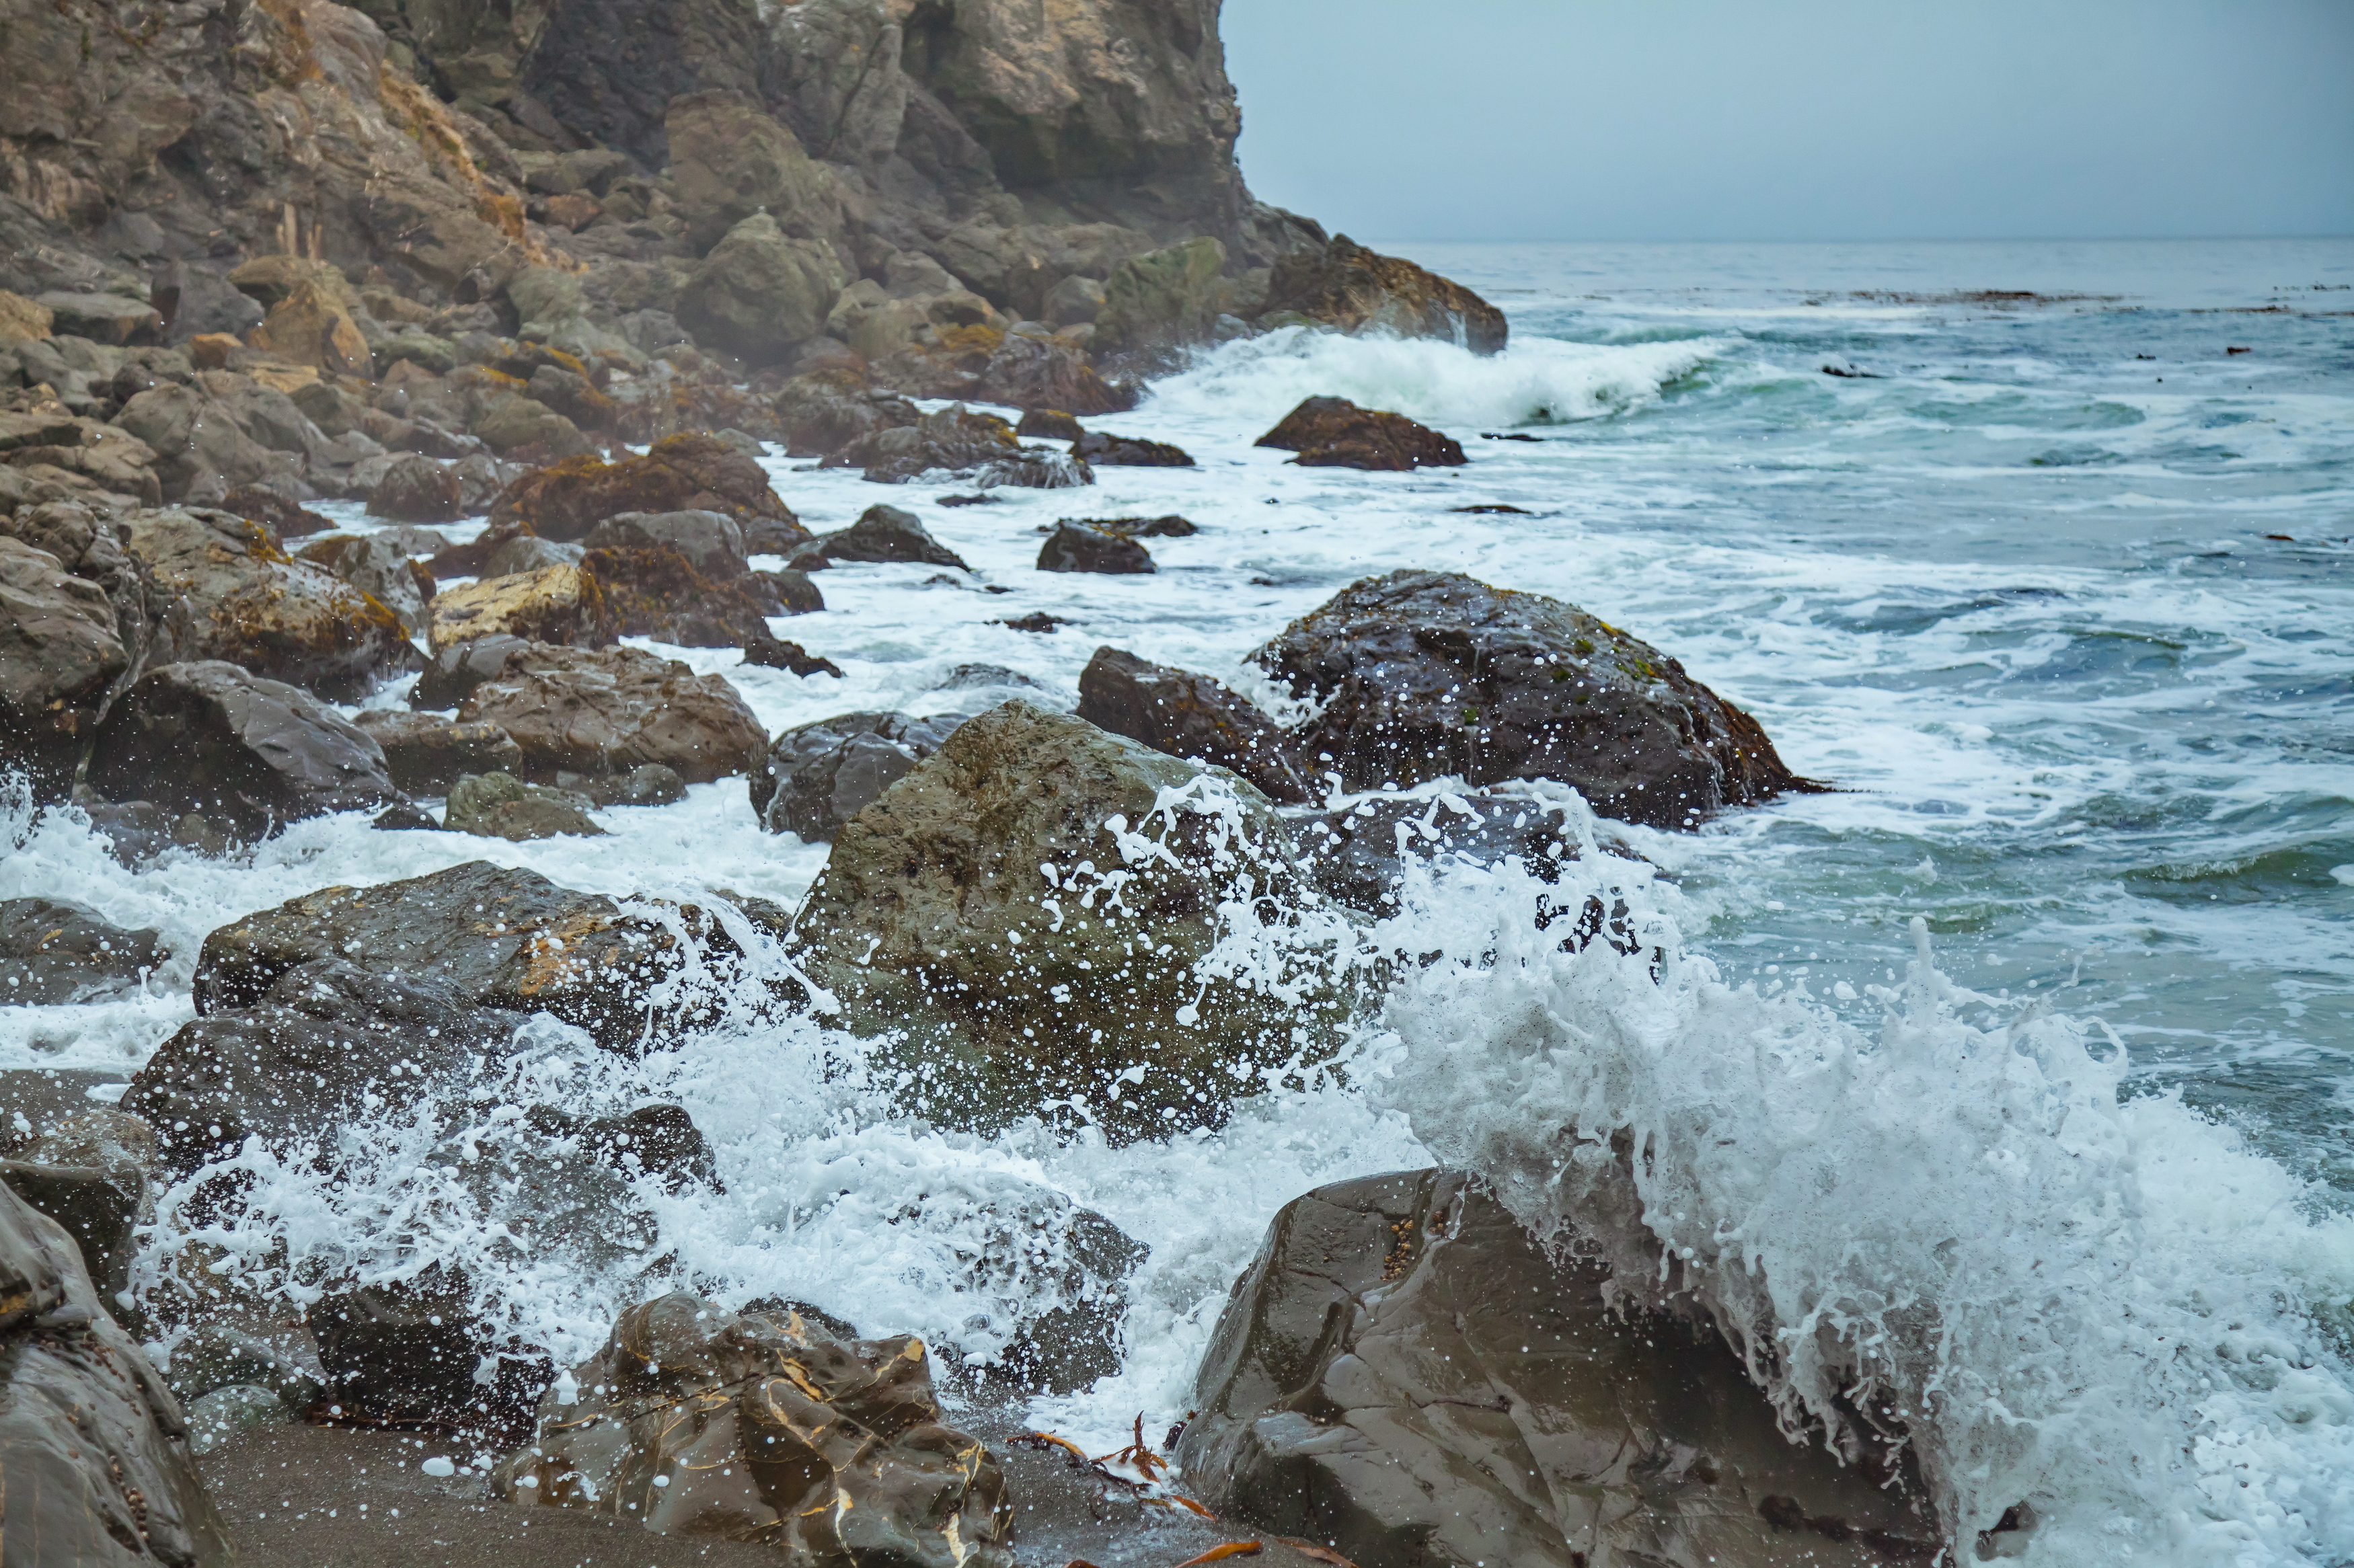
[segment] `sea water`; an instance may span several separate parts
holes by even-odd
[[[594,1109],[683,1103],[713,1142],[726,1194],[639,1184],[618,1222],[524,1245],[512,1222],[529,1192],[482,1181],[429,1118],[350,1139],[341,1184],[253,1152],[249,1207],[234,1224],[166,1201],[164,1227],[208,1225],[209,1266],[300,1299],[323,1278],[398,1277],[438,1258],[466,1266],[485,1308],[559,1362],[592,1349],[622,1299],[680,1282],[727,1302],[780,1294],[987,1360],[1064,1288],[1054,1261],[1004,1264],[992,1230],[1043,1190],[1101,1212],[1153,1250],[1129,1287],[1124,1371],[1032,1414],[1088,1443],[1182,1414],[1193,1361],[1274,1209],[1320,1181],[1443,1160],[1479,1170],[1531,1225],[1614,1249],[1628,1290],[1711,1314],[1796,1429],[1838,1442],[1841,1393],[1861,1388],[1899,1411],[1964,1546],[2016,1502],[2036,1511],[2029,1561],[2257,1564],[2354,1561],[2354,241],[1897,246],[1389,246],[1481,290],[1512,318],[1506,354],[1289,332],[1214,349],[1101,428],[1182,443],[1197,469],[1098,471],[1098,485],[942,508],[953,482],[888,489],[774,458],[776,488],[812,528],[840,527],[877,500],[908,507],[976,569],[846,565],[821,575],[828,609],[776,627],[843,667],[843,679],[738,667],[734,651],[664,651],[735,681],[770,731],[851,710],[969,711],[1013,694],[1066,706],[1097,645],[1213,673],[1281,710],[1248,652],[1352,580],[1402,567],[1449,569],[1571,600],[1655,644],[1761,719],[1791,768],[1840,788],[1724,816],[1692,836],[1616,829],[1649,863],[1591,857],[1565,874],[1626,906],[1637,949],[1563,951],[1525,919],[1538,888],[1517,863],[1418,874],[1365,948],[1427,954],[1334,1075],[1251,1100],[1223,1128],[1125,1149],[1029,1127],[985,1139],[912,1122],[825,1022],[738,1009],[684,1045],[630,1063],[545,1020],[525,1031],[494,1086]],[[308,821],[239,860],[116,867],[71,813],[6,806],[0,895],[65,895],[174,944],[145,993],[80,1007],[0,1010],[0,1065],[133,1068],[185,1018],[196,946],[212,927],[324,885],[402,878],[481,857],[618,896],[801,895],[825,850],[758,832],[739,780],[660,810],[604,812],[610,838],[518,843]],[[1466,468],[1405,475],[1298,469],[1251,440],[1314,393],[1397,409],[1462,440]],[[1152,542],[1156,576],[1104,577],[1034,571],[1041,529],[1058,518],[1172,513],[1203,531]],[[999,665],[1027,684],[942,690],[968,664]],[[999,624],[1037,609],[1070,621],[1050,635]]]

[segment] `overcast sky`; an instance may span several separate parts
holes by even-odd
[[[1240,155],[1255,194],[1361,236],[1461,239],[2132,237],[2354,234],[2354,0],[1225,0],[1224,32],[1246,119]]]

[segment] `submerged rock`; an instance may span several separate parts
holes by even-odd
[[[1422,1171],[1321,1187],[1285,1206],[1231,1297],[1197,1374],[1179,1457],[1189,1484],[1217,1512],[1257,1528],[1324,1542],[1360,1568],[1416,1568],[1437,1562],[1676,1568],[1885,1568],[1935,1557],[1942,1540],[1934,1516],[1817,1446],[1792,1444],[1739,1361],[1708,1328],[1611,1308],[1601,1266],[1556,1257],[1461,1175]]]
[[[530,644],[505,652],[499,673],[474,685],[458,710],[461,722],[497,724],[522,749],[525,778],[543,777],[563,769],[592,776],[628,772],[647,763],[663,763],[694,784],[751,770],[766,747],[767,734],[733,686],[717,674],[696,676],[684,663],[631,647],[589,651]]]
[[[1121,650],[1103,646],[1097,651],[1080,677],[1078,716],[1108,731],[1138,740],[1158,751],[1231,769],[1279,804],[1302,804],[1311,796],[1291,757],[1282,730],[1246,699],[1210,677],[1149,662]]]
[[[0,901],[0,1005],[56,1005],[132,987],[161,962],[160,933],[154,929],[130,930],[115,927],[88,906],[60,899],[28,897]]]
[[[1340,235],[1321,248],[1295,250],[1275,260],[1264,309],[1271,315],[1296,315],[1350,333],[1447,340],[1481,355],[1494,355],[1507,346],[1508,326],[1502,313],[1466,288],[1402,259],[1381,256]]]
[[[857,713],[787,729],[777,737],[763,765],[751,772],[751,806],[769,832],[791,832],[808,842],[832,842],[846,824],[920,761],[935,753],[963,720],[963,715],[917,718],[893,713]]]
[[[1160,1135],[1221,1119],[1230,1099],[1260,1087],[1259,1071],[1321,1051],[1339,1008],[1316,952],[1287,952],[1284,969],[1245,977],[1199,969],[1223,928],[1219,903],[1247,874],[1266,919],[1284,920],[1291,885],[1272,810],[1253,788],[1017,700],[970,720],[838,832],[831,857],[795,924],[809,966],[842,1001],[854,1032],[899,1034],[896,1049],[917,1076],[907,1094],[919,1113],[957,1126],[999,1126],[1076,1096],[1115,1138]]]
[[[1683,828],[1726,806],[1755,803],[1808,784],[1787,770],[1755,721],[1689,677],[1674,659],[1570,605],[1532,594],[1497,589],[1458,574],[1402,570],[1356,583],[1257,652],[1254,661],[1321,710],[1289,736],[1296,757],[1328,755],[1351,791],[1458,775],[1475,787],[1514,779],[1550,779],[1576,787],[1600,814],[1652,826]]]
[[[535,1439],[499,1467],[493,1489],[517,1506],[592,1509],[658,1531],[762,1542],[793,1563],[831,1565],[885,1562],[915,1568],[1011,1568],[1012,1513],[995,1458],[976,1440],[942,1425],[924,1345],[914,1339],[843,1340],[801,1312],[730,1314],[714,1303],[675,1293],[623,1312],[602,1352],[575,1369],[542,1401]]]
[[[1365,409],[1338,397],[1313,397],[1304,400],[1257,442],[1257,447],[1295,450],[1294,462],[1303,466],[1345,466],[1363,470],[1401,471],[1433,466],[1460,466],[1468,461],[1458,441],[1395,413]]]
[[[1074,440],[1070,455],[1097,465],[1157,467],[1193,467],[1195,461],[1182,449],[1168,443],[1097,432],[1086,432]]]

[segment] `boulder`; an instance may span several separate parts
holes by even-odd
[[[981,401],[1025,408],[1054,408],[1077,417],[1122,412],[1136,408],[1140,396],[1133,385],[1108,383],[1091,366],[1084,350],[1066,339],[1030,336],[1027,330],[1008,334],[962,395]]]
[[[1059,522],[1041,549],[1035,567],[1042,571],[1116,574],[1151,574],[1157,570],[1147,549],[1131,539],[1067,520]]]
[[[1036,447],[1025,447],[979,466],[970,482],[981,492],[998,486],[1051,489],[1092,485],[1097,482],[1088,463],[1065,453]]]
[[[0,900],[0,1005],[53,1005],[84,1000],[134,987],[161,963],[160,933],[154,929],[128,930],[113,926],[90,907],[62,899],[28,897]]]
[[[376,810],[404,799],[387,776],[383,753],[370,737],[310,694],[217,661],[170,664],[146,673],[117,703],[97,732],[86,775],[91,789],[107,800],[151,802],[176,815],[196,813],[251,840],[290,821],[334,811]]]
[[[505,672],[543,646],[509,634],[494,634],[451,645],[431,657],[411,690],[408,701],[411,709],[436,711],[454,709],[482,683]]]
[[[1016,437],[1048,440],[1078,441],[1087,434],[1076,417],[1066,410],[1049,408],[1030,408],[1015,425]]]
[[[1434,466],[1460,466],[1468,461],[1458,441],[1394,413],[1363,409],[1344,398],[1314,396],[1302,402],[1254,444],[1259,447],[1295,450],[1294,463],[1305,466],[1344,466],[1365,470],[1399,471]]]
[[[830,244],[787,236],[765,211],[739,221],[702,261],[679,297],[678,318],[702,345],[756,365],[777,364],[825,329],[828,314],[847,280],[839,259]]]
[[[440,794],[466,775],[514,770],[522,765],[521,750],[503,729],[489,724],[461,724],[425,714],[396,710],[364,710],[353,722],[382,747],[389,778],[399,789],[420,795]]]
[[[229,1568],[235,1558],[226,1529],[207,1495],[186,1442],[186,1426],[178,1403],[102,1302],[70,1234],[9,1191],[0,1191],[0,1472],[7,1477],[6,1513],[0,1524],[0,1552],[28,1563],[69,1563],[101,1568]]]
[[[862,376],[845,366],[813,370],[788,380],[777,394],[772,406],[784,443],[791,456],[824,458],[885,429],[914,426],[922,415],[914,404],[895,392],[871,389]]]
[[[535,873],[471,862],[429,874],[364,888],[330,886],[210,932],[199,952],[192,991],[200,1023],[257,1007],[291,971],[323,959],[357,972],[371,985],[418,996],[415,1005],[491,1011],[503,1016],[475,1020],[483,1028],[505,1029],[541,1010],[586,1030],[608,1048],[629,1049],[670,1022],[673,1011],[705,1005],[705,998],[675,996],[671,982],[684,961],[677,938],[662,923],[621,913],[611,899],[562,888]],[[737,951],[722,927],[694,906],[678,908],[705,963],[726,959]],[[315,1133],[327,1123],[301,1105],[282,1108],[239,1089],[246,1117],[283,1115],[293,1133]],[[365,1001],[380,993],[339,978],[334,986]],[[329,999],[317,1004],[340,1019],[355,1005]],[[161,1128],[184,1120],[199,1131],[210,1122],[176,1111]],[[425,1063],[413,1050],[382,1060],[384,1069],[401,1058]],[[370,1001],[361,1011],[387,1011]]]
[[[805,677],[822,673],[839,679],[843,677],[843,672],[830,660],[811,653],[798,642],[776,638],[763,630],[748,631],[743,648],[745,664],[758,667],[781,669],[797,676]]]
[[[1278,804],[1306,804],[1312,797],[1278,726],[1245,698],[1208,676],[1151,663],[1120,650],[1104,646],[1097,651],[1080,677],[1077,716],[1108,731],[1137,740],[1161,752],[1227,768],[1251,783]]]
[[[517,576],[557,567],[578,567],[586,556],[586,547],[576,544],[558,544],[519,530],[485,530],[472,546],[478,549],[487,546],[475,575],[482,579]]]
[[[558,565],[517,574],[489,577],[441,590],[432,603],[428,643],[436,657],[455,645],[502,633],[533,641],[593,648],[610,644],[616,634],[614,614],[599,578],[581,566]]]
[[[755,101],[730,90],[684,93],[668,102],[663,125],[676,204],[688,221],[690,238],[699,250],[707,249],[757,217],[794,221],[797,233],[830,218],[831,183],[826,172],[811,159],[791,130]],[[816,313],[822,325],[825,307]]]
[[[1114,269],[1105,283],[1103,302],[1096,318],[1096,347],[1151,354],[1207,341],[1226,303],[1222,276],[1226,263],[1226,248],[1214,238],[1202,237],[1126,260]]]
[[[803,569],[787,568],[756,574],[768,584],[783,608],[783,613],[790,616],[821,612],[826,608],[821,590]]]
[[[71,786],[75,771],[130,662],[108,595],[101,587],[67,572],[55,555],[0,535],[0,768],[25,771],[38,799],[61,799]]]
[[[596,578],[603,591],[617,636],[643,636],[679,647],[730,647],[768,635],[766,617],[783,611],[765,579],[743,572],[716,580],[702,574],[681,550],[665,543],[633,548],[591,548],[583,556],[583,567]]]
[[[1429,1171],[1360,1179],[1318,1189],[1280,1210],[1256,1260],[1236,1283],[1198,1372],[1178,1457],[1193,1495],[1224,1517],[1250,1528],[1322,1542],[1359,1568],[1417,1568],[1432,1563],[1716,1568],[1879,1568],[1940,1556],[1942,1531],[1898,1478],[1878,1478],[1783,1436],[1772,1408],[1712,1329],[1612,1306],[1602,1266],[1548,1250],[1465,1176]]]
[[[864,468],[867,479],[879,482],[907,482],[930,471],[969,471],[1012,456],[1020,449],[1010,424],[994,416],[971,412],[960,404],[922,415],[915,424],[882,428],[839,449],[825,458],[825,465]]]
[[[1076,1098],[1113,1138],[1163,1136],[1222,1119],[1232,1098],[1260,1086],[1259,1071],[1326,1051],[1337,1008],[1314,955],[1297,954],[1280,977],[1197,970],[1220,932],[1219,903],[1238,877],[1249,876],[1267,918],[1280,920],[1293,886],[1272,810],[1253,788],[1017,700],[970,720],[837,832],[831,857],[795,924],[806,967],[842,1001],[848,1028],[864,1035],[889,1033],[913,1077],[907,1094],[916,1113],[955,1126],[998,1127]]]
[[[425,631],[430,620],[427,603],[435,588],[430,574],[411,560],[399,541],[379,535],[337,535],[310,540],[295,555],[295,559],[318,565],[395,613],[404,635],[412,637]]]
[[[442,825],[450,831],[520,842],[564,835],[602,836],[606,831],[588,817],[588,801],[558,789],[525,784],[505,771],[495,771],[460,779],[449,790]]]
[[[1071,276],[1062,280],[1049,290],[1043,302],[1043,313],[1046,320],[1060,327],[1096,323],[1107,302],[1107,290],[1103,281],[1089,277]]]
[[[134,1227],[154,1218],[144,1169],[119,1161],[109,1168],[56,1160],[28,1150],[27,1159],[0,1160],[0,1182],[30,1207],[57,1223],[72,1237],[101,1300],[116,1306],[128,1286],[132,1261],[140,1248]],[[144,1163],[154,1166],[152,1132],[149,1128],[150,1157]]]
[[[318,284],[306,279],[270,310],[265,321],[249,334],[248,344],[270,357],[290,364],[306,366],[333,376],[372,376],[374,368],[373,352],[348,308]]]
[[[917,718],[895,713],[855,713],[795,727],[780,734],[749,779],[752,808],[767,832],[794,833],[807,842],[831,842],[845,824],[922,760],[938,751],[964,718],[960,715]]]
[[[0,533],[56,558],[68,573],[101,589],[111,608],[114,627],[127,656],[127,665],[113,685],[116,694],[143,672],[151,655],[176,641],[186,609],[181,600],[157,585],[144,563],[124,547],[127,531],[114,516],[84,504],[66,502],[26,506],[11,516],[0,515]]]
[[[594,447],[572,419],[533,397],[514,393],[499,401],[473,424],[473,431],[492,450],[504,456],[513,451],[521,462],[526,449],[547,459],[563,460],[593,454]]]
[[[487,1432],[513,1430],[528,1414],[532,1396],[546,1375],[533,1377],[529,1393],[522,1386],[525,1366],[500,1357],[490,1386],[477,1382],[477,1369],[504,1348],[492,1325],[475,1312],[466,1275],[436,1262],[417,1277],[327,1294],[306,1310],[305,1319],[315,1336],[327,1396],[351,1417],[368,1422]]]
[[[327,516],[304,507],[275,491],[257,485],[244,485],[228,491],[220,500],[217,509],[258,524],[282,541],[333,531],[335,525]]]
[[[1515,779],[1550,779],[1576,787],[1600,814],[1657,827],[1687,828],[1724,806],[1756,803],[1808,784],[1786,769],[1756,722],[1689,677],[1674,659],[1572,606],[1537,595],[1496,589],[1462,575],[1404,570],[1356,583],[1257,652],[1254,660],[1320,711],[1289,735],[1295,757],[1328,755],[1351,791],[1457,775],[1476,787]]]
[[[623,513],[602,520],[582,540],[588,549],[642,549],[666,546],[680,552],[701,577],[729,582],[748,573],[745,531],[739,523],[724,514],[707,511],[681,511],[666,513]]]
[[[1449,792],[1437,797],[1383,794],[1297,822],[1312,882],[1319,890],[1345,907],[1378,916],[1396,912],[1395,891],[1407,863],[1447,859],[1486,866],[1515,857],[1545,882],[1557,881],[1561,863],[1581,855],[1581,834],[1572,827],[1564,804],[1510,785],[1494,789]],[[1585,938],[1599,934],[1608,916],[1597,900],[1575,916]],[[1638,859],[1621,841],[1604,839],[1605,853]],[[1629,952],[1631,938],[1614,930],[1613,944]]]
[[[809,546],[810,552],[832,562],[910,562],[970,570],[963,559],[937,541],[914,514],[896,507],[879,504],[868,508],[850,528],[819,537]]]
[[[162,315],[148,302],[114,294],[55,291],[39,295],[37,304],[49,313],[52,332],[57,335],[80,338],[111,346],[154,341],[162,329]]]
[[[1348,333],[1446,340],[1480,355],[1496,355],[1507,345],[1508,329],[1504,314],[1469,289],[1401,259],[1379,256],[1341,235],[1322,248],[1296,250],[1275,260],[1264,309],[1271,315],[1297,315]]]
[[[686,665],[635,648],[613,647],[592,651],[537,646],[510,660],[503,673],[475,686],[458,709],[461,722],[493,723],[504,728],[523,750],[525,778],[535,778],[563,769],[595,776],[627,772],[647,763],[662,763],[693,784],[753,770],[766,748],[767,734],[732,686],[720,675],[695,675]]]
[[[1202,532],[1198,526],[1182,515],[1166,514],[1151,518],[1134,517],[1072,520],[1086,527],[1123,538],[1175,537],[1191,537]]]
[[[270,530],[227,512],[179,508],[131,514],[124,545],[150,568],[159,588],[186,599],[190,617],[175,650],[183,661],[225,661],[266,679],[291,683],[334,698],[352,697],[415,665],[416,658],[396,610],[317,565],[289,557]]]
[[[495,1472],[493,1491],[519,1506],[589,1509],[660,1531],[760,1542],[791,1563],[902,1563],[910,1568],[1012,1568],[1012,1510],[996,1460],[977,1440],[942,1425],[925,1346],[911,1337],[868,1340],[840,1338],[801,1311],[729,1313],[714,1303],[678,1293],[626,1310],[599,1354],[574,1369],[542,1400],[535,1437]]]
[[[1193,467],[1195,461],[1182,449],[1168,443],[1097,432],[1085,432],[1073,442],[1070,455],[1097,465],[1165,467]]]
[[[370,494],[366,507],[367,515],[405,523],[431,524],[455,521],[466,514],[465,496],[460,477],[450,466],[425,456],[411,454],[394,460]]]
[[[563,542],[581,541],[603,520],[624,513],[665,514],[694,510],[721,513],[746,527],[767,522],[804,541],[809,536],[773,490],[758,462],[713,436],[689,432],[656,441],[646,454],[610,464],[578,458],[526,474],[501,494],[490,511],[493,525],[518,521],[543,538]]]
[[[0,343],[49,338],[54,331],[55,312],[33,300],[7,291],[0,291]]]
[[[248,433],[235,408],[196,386],[164,385],[138,394],[117,413],[113,422],[159,454],[155,471],[163,501],[175,503],[193,498],[216,499],[231,489],[283,475],[298,466],[291,457],[277,455]]]

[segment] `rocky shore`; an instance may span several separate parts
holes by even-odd
[[[642,1063],[712,1027],[819,1022],[857,1045],[899,1115],[962,1139],[1028,1125],[1124,1150],[1214,1132],[1251,1098],[1331,1071],[1402,963],[1368,936],[1418,864],[1511,861],[1556,887],[1569,864],[1633,853],[1561,800],[1567,785],[1606,818],[1671,832],[1805,789],[1755,720],[1654,646],[1567,603],[1434,570],[1365,577],[1252,655],[1265,705],[1214,677],[1099,646],[1067,705],[1012,696],[1026,676],[975,666],[966,713],[844,712],[771,735],[727,674],[651,650],[742,650],[742,664],[822,683],[841,669],[779,634],[862,566],[971,572],[915,514],[879,499],[846,526],[813,531],[759,460],[776,451],[880,483],[1078,491],[1108,469],[1193,467],[1173,443],[1087,429],[1200,347],[1285,329],[1426,337],[1499,353],[1504,317],[1466,289],[1249,196],[1212,1],[792,1],[0,3],[0,748],[30,808],[80,811],[125,867],[228,862],[315,818],[514,842],[602,835],[612,810],[674,811],[695,787],[741,789],[764,830],[831,849],[807,899],[609,897],[479,859],[254,909],[203,937],[182,1023],[108,1103],[55,1075],[6,1075],[0,1188],[0,1556],[95,1564],[634,1561],[852,1565],[1204,1563],[1241,1542],[1266,1563],[1893,1563],[1930,1560],[1945,1542],[1900,1443],[1847,1467],[1788,1435],[1712,1330],[1606,1312],[1601,1273],[1553,1257],[1459,1173],[1397,1173],[1297,1195],[1234,1290],[1182,1421],[1097,1457],[1028,1428],[1028,1404],[1116,1374],[1141,1242],[1046,1185],[1013,1181],[974,1202],[985,1244],[961,1265],[1044,1303],[978,1359],[784,1297],[720,1302],[660,1259],[659,1201],[726,1192],[710,1141],[685,1106],[653,1097],[589,1114],[521,1064],[551,1028],[591,1062]],[[420,1215],[445,1181],[525,1256],[642,1260],[594,1351],[571,1357],[520,1333],[454,1266],[305,1271],[238,1250],[271,1172],[341,1181],[398,1146]],[[145,988],[165,957],[158,931],[118,928],[63,888],[0,905],[0,1005],[79,1004]],[[1382,476],[1459,469],[1461,445],[1398,414],[1315,396],[1257,444]],[[1076,516],[1041,529],[1038,572],[1140,577],[1194,522]],[[1536,908],[1565,950],[1644,948],[1600,893]],[[384,525],[341,533],[315,506],[359,503]]]

